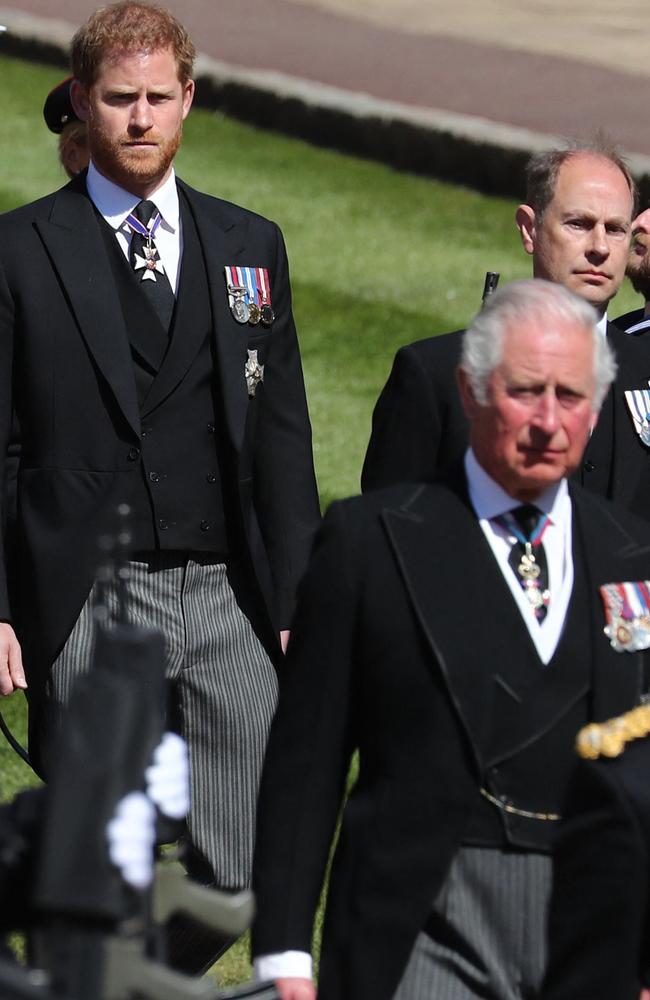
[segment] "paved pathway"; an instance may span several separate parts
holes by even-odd
[[[245,68],[277,70],[293,76],[412,105],[472,115],[545,133],[585,136],[600,126],[608,129],[627,151],[650,154],[650,132],[643,113],[650,104],[650,61],[647,54],[647,0],[619,0],[617,6],[603,0],[572,0],[569,11],[566,0],[168,0],[169,5],[189,27],[199,49],[211,56]],[[57,0],[56,17],[78,24],[97,4],[93,0]],[[51,0],[12,0],[16,8],[48,18],[53,14]]]

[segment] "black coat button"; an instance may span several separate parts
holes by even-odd
[[[596,470],[596,467],[594,463],[590,460],[586,460],[583,467],[586,472],[591,472]]]
[[[210,530],[210,525],[208,521],[204,520],[202,520],[200,524],[200,527],[201,531],[206,532]]]
[[[158,522],[158,526],[160,530],[167,530],[169,526],[168,521],[165,519],[159,519]]]
[[[154,483],[158,483],[160,480],[160,476],[158,473],[154,472],[150,472],[148,477],[151,482]]]
[[[213,485],[216,481],[216,477],[215,475],[210,473],[206,477],[208,483]]]
[[[208,423],[207,426],[208,433],[213,434],[215,430],[215,425],[212,423]]]
[[[139,448],[135,447],[131,447],[128,453],[128,460],[132,462],[139,460],[141,453]]]

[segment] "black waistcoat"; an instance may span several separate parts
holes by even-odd
[[[196,550],[225,554],[228,549],[222,478],[229,450],[222,434],[223,427],[214,398],[214,357],[212,339],[212,314],[204,260],[192,214],[180,192],[183,252],[178,293],[170,330],[169,344],[159,369],[150,348],[150,337],[166,337],[155,311],[139,287],[140,276],[133,272],[110,227],[100,220],[128,332],[141,413],[142,441],[138,456],[142,473],[131,500],[134,508],[134,549]],[[157,393],[157,380],[164,379],[169,391]]]
[[[483,789],[501,802],[522,811],[541,814],[560,814],[569,775],[575,762],[575,739],[578,731],[590,718],[591,669],[594,628],[581,549],[574,532],[573,556],[574,585],[560,641],[550,662],[544,667],[518,611],[514,613],[512,628],[517,630],[519,657],[499,664],[493,702],[492,729],[486,743]],[[557,821],[525,817],[497,806],[479,794],[465,843],[487,846],[548,850],[557,826]]]

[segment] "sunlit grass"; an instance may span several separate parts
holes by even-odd
[[[485,270],[499,270],[504,281],[530,275],[530,262],[521,248],[513,221],[515,202],[481,195],[463,188],[398,173],[377,164],[310,147],[305,143],[248,127],[219,115],[196,109],[188,119],[177,169],[180,176],[200,189],[244,205],[277,221],[283,229],[291,263],[295,313],[300,339],[314,435],[315,462],[323,506],[334,498],[357,491],[374,402],[387,376],[394,352],[403,343],[467,325],[479,304]],[[23,204],[60,186],[66,180],[56,158],[56,139],[44,127],[41,108],[46,93],[64,74],[57,70],[0,58],[0,91],[4,97],[0,124],[0,211]],[[30,772],[8,748],[0,744],[3,799],[30,782]],[[249,972],[246,940],[240,941],[219,964],[218,973],[225,986],[243,980]],[[5,715],[24,739],[24,698],[18,694],[5,704]],[[627,287],[612,312],[614,316],[634,307],[638,300]]]

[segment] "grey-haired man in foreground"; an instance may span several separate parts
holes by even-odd
[[[359,750],[359,777],[344,809],[329,890],[320,969],[319,1000],[523,1000],[538,995],[546,960],[545,919],[551,883],[550,846],[573,761],[575,732],[588,720],[606,718],[637,703],[642,694],[642,661],[615,652],[603,632],[605,614],[598,587],[612,581],[647,578],[650,526],[566,481],[580,460],[615,370],[611,349],[597,330],[594,308],[560,285],[534,280],[514,283],[495,295],[465,334],[457,383],[469,426],[469,448],[445,484],[396,486],[333,505],[321,531],[302,587],[262,781],[254,878],[259,910],[252,937],[258,975],[276,977],[283,1000],[314,1000],[309,952],[313,921],[352,753]]]

